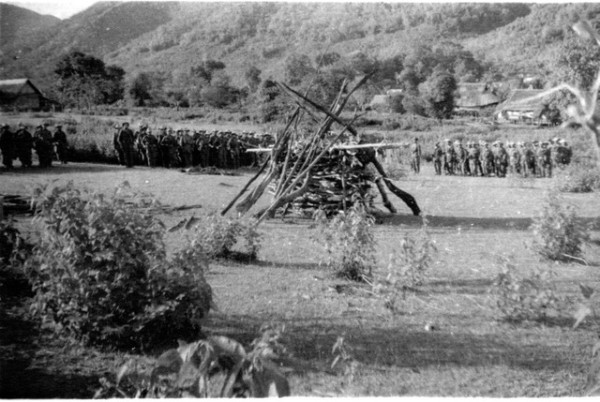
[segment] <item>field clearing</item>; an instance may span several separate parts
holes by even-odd
[[[492,281],[501,269],[500,257],[510,256],[523,274],[536,268],[551,269],[556,275],[553,281],[561,295],[578,300],[580,283],[600,289],[600,246],[589,245],[584,256],[590,265],[544,263],[529,248],[531,235],[528,228],[553,180],[543,179],[447,177],[434,177],[431,164],[425,164],[420,176],[409,175],[395,184],[414,195],[428,220],[429,229],[439,251],[422,288],[399,302],[399,311],[393,315],[367,285],[359,285],[333,278],[319,263],[326,255],[310,238],[314,231],[306,219],[285,218],[266,222],[260,229],[264,237],[258,263],[249,265],[223,262],[213,264],[207,278],[213,287],[217,308],[206,321],[206,333],[229,335],[247,345],[263,322],[280,321],[286,324],[289,349],[309,368],[290,377],[293,395],[332,396],[404,395],[419,396],[581,396],[591,358],[591,350],[600,329],[597,320],[589,320],[576,330],[571,330],[572,320],[561,315],[547,325],[529,323],[517,325],[500,322],[494,296],[490,293]],[[55,180],[74,183],[107,192],[126,180],[133,189],[154,194],[163,203],[173,206],[201,204],[203,208],[161,215],[167,227],[188,216],[222,208],[250,178],[250,171],[236,176],[189,175],[173,170],[86,164],[71,164],[44,170],[0,172],[0,193],[28,195],[35,185]],[[10,365],[12,382],[17,384],[30,373],[37,373],[39,378],[21,391],[21,397],[89,397],[99,374],[113,370],[126,356],[99,352],[90,349],[70,348],[42,341],[33,345],[9,343],[10,338],[0,336],[0,361],[13,354],[26,353],[32,365]],[[391,198],[401,213],[387,217],[375,228],[380,275],[385,275],[388,258],[404,234],[419,230],[422,218],[413,217],[399,199]],[[563,199],[576,207],[578,215],[592,226],[592,238],[600,239],[599,194],[563,194]],[[353,377],[330,372],[331,349],[338,336],[343,336],[359,364]],[[170,251],[177,248],[181,234],[169,234],[167,240]],[[28,217],[19,217],[19,227],[28,227]],[[426,330],[426,324],[433,324],[436,330]],[[79,382],[83,387],[63,386]]]

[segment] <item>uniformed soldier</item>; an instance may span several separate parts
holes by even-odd
[[[227,143],[227,147],[230,157],[231,163],[230,167],[237,170],[240,166],[240,142],[236,133],[231,133]]]
[[[486,176],[490,176],[495,173],[495,157],[488,143],[484,141],[483,144],[484,149],[483,149],[481,157],[485,177]]]
[[[68,164],[68,156],[67,158],[68,150],[68,143],[67,139],[66,134],[62,129],[62,125],[57,123],[55,132],[53,136],[53,142],[55,146],[56,154],[58,156],[58,160],[63,164]]]
[[[166,126],[161,126],[163,127],[160,127],[157,136],[156,134],[157,146],[157,166],[165,166],[163,149],[161,145],[163,139],[166,135],[167,134],[167,130]]]
[[[455,152],[450,139],[446,139],[445,142],[444,166],[444,171],[446,175],[453,175],[455,171],[454,170],[455,161],[456,157]]]
[[[522,161],[522,177],[535,176],[536,174],[536,160],[534,151],[533,151],[531,143],[526,142],[522,149],[521,161]]]
[[[199,165],[202,167],[208,167],[209,165],[210,152],[209,145],[209,136],[205,130],[201,130],[198,138],[195,144],[197,150],[199,155]]]
[[[543,177],[552,178],[552,159],[551,150],[549,146],[548,142],[544,141],[541,145],[541,155],[540,159],[541,163],[540,165],[541,169],[541,176]]]
[[[193,163],[193,159],[194,143],[192,138],[190,134],[190,129],[184,129],[178,139],[178,143],[180,151],[181,159],[181,163],[183,168],[191,167]]]
[[[414,141],[412,145],[411,143],[410,153],[411,151],[411,167],[415,174],[419,174],[420,172],[420,162],[422,154],[422,151],[418,138],[414,138]]]
[[[134,164],[135,154],[134,145],[135,147],[135,136],[133,132],[129,127],[129,122],[124,122],[120,131],[118,135],[118,142],[121,148],[123,153],[123,157],[125,164],[126,168],[132,168]]]
[[[455,162],[454,171],[460,171],[462,175],[470,175],[468,163],[468,153],[462,144],[461,140],[456,140],[454,144],[455,156]]]
[[[0,128],[0,151],[2,155],[2,162],[4,166],[8,169],[12,169],[13,165],[13,161],[15,154],[15,143],[14,134],[10,130],[9,124],[4,123]]]
[[[135,159],[137,163],[144,165],[148,163],[147,161],[145,148],[144,145],[144,138],[147,134],[148,125],[142,123],[134,134],[134,145]]]
[[[496,172],[496,177],[505,177],[507,172],[509,161],[509,157],[508,153],[505,148],[503,142],[499,141],[497,143],[497,151],[495,160]]]
[[[120,130],[121,127],[117,124],[115,124],[114,129],[115,130],[113,136],[113,146],[118,159],[120,165],[124,166],[125,162],[124,158],[123,151],[120,144],[119,143],[118,138]]]
[[[226,132],[220,132],[219,135],[219,145],[217,150],[218,154],[218,163],[217,167],[220,168],[228,168],[227,158],[228,152],[227,147],[227,143]]]
[[[509,142],[508,145],[509,160],[510,174],[516,175],[521,173],[521,152],[517,147],[515,142]]]
[[[170,129],[160,145],[166,150],[166,154],[163,154],[165,158],[165,167],[170,168],[177,167],[179,166],[178,155],[177,151],[178,149],[177,139],[175,137]]]
[[[32,134],[28,131],[26,126],[22,123],[18,123],[18,130],[15,135],[15,149],[16,155],[19,159],[22,166],[27,168],[32,166],[32,158],[33,138]]]
[[[141,139],[145,154],[145,159],[148,166],[153,168],[157,166],[157,162],[159,150],[159,144],[157,139],[148,129],[141,138]]]
[[[443,163],[444,153],[441,147],[439,142],[436,142],[434,148],[432,155],[432,158],[436,175],[441,175],[442,171],[442,167]]]

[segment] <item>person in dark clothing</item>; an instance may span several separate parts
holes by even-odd
[[[15,135],[15,149],[16,155],[20,161],[22,166],[27,168],[32,166],[32,158],[33,138],[32,134],[28,131],[26,127],[23,123],[19,123],[19,128]]]
[[[117,155],[118,160],[120,165],[125,165],[124,156],[123,151],[119,143],[118,138],[120,130],[121,127],[117,124],[114,127],[115,131],[113,135],[113,146]]]
[[[14,141],[14,134],[11,132],[8,124],[3,124],[0,128],[0,151],[2,155],[2,162],[4,166],[8,169],[12,169],[13,165],[14,153],[15,146]]]
[[[34,135],[34,147],[38,155],[39,165],[41,168],[52,167],[53,151],[53,147],[52,143],[53,139],[52,135],[49,130],[46,129],[49,123],[45,123],[44,126],[38,126]]]
[[[133,167],[134,161],[134,145],[135,139],[134,134],[129,127],[129,123],[124,122],[120,131],[119,132],[117,140],[122,150],[125,164],[126,167],[129,168]]]
[[[62,125],[56,125],[56,130],[53,137],[53,141],[55,145],[56,151],[59,161],[63,164],[67,164],[68,144],[66,134],[62,129]]]

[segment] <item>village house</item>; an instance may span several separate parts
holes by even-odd
[[[557,115],[558,111],[548,107],[548,97],[534,98],[544,92],[544,90],[530,89],[514,89],[509,94],[506,100],[496,109],[496,119],[500,122],[513,122],[511,123],[521,122],[545,125],[556,124]]]
[[[493,110],[501,101],[500,97],[497,96],[492,88],[487,83],[459,83],[456,91],[457,95],[455,101],[455,107],[454,112],[458,115],[468,115],[479,116],[484,110]]]
[[[30,110],[35,111],[48,109],[54,106],[58,106],[58,103],[47,98],[43,94],[29,79],[25,78],[17,79],[0,80],[0,110],[5,111],[21,111]]]

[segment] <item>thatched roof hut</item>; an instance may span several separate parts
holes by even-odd
[[[497,106],[502,100],[491,90],[487,84],[475,83],[463,83],[458,85],[457,92],[457,97],[455,101],[455,111],[460,112],[471,112],[478,113],[483,109]]]
[[[0,110],[12,110],[16,111],[23,110],[40,110],[45,109],[52,105],[57,103],[45,97],[41,91],[27,78],[16,79],[0,80]]]

